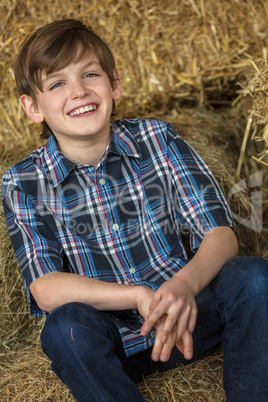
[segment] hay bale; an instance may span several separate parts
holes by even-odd
[[[70,393],[66,386],[59,381],[55,374],[51,371],[49,361],[44,355],[39,347],[31,347],[31,349],[13,352],[9,352],[4,355],[1,361],[0,373],[1,377],[1,382],[0,395],[1,401],[15,401],[40,402],[45,401],[56,402],[54,401],[74,402],[75,400]]]
[[[1,24],[0,29],[1,75],[5,78],[1,80],[0,100],[1,108],[0,119],[2,130],[0,137],[0,152],[15,152],[18,146],[24,149],[31,143],[36,146],[37,140],[33,138],[32,124],[24,116],[18,103],[13,74],[13,66],[22,40],[37,27],[57,19],[66,18],[78,18],[93,26],[111,46],[116,58],[122,77],[124,92],[119,106],[126,116],[137,117],[137,114],[152,113],[156,110],[166,111],[186,104],[195,105],[211,104],[216,106],[229,105],[235,94],[237,80],[247,69],[251,61],[261,55],[267,35],[266,12],[264,2],[255,2],[251,0],[242,3],[238,0],[216,2],[212,0],[172,0],[168,2],[163,0],[121,1],[110,0],[103,2],[93,0],[89,3],[67,0],[58,0],[42,2],[35,0],[27,1],[15,0],[11,3],[3,3],[0,8]]]
[[[202,402],[215,401],[220,402],[225,401],[225,394],[223,388],[222,360],[223,358],[221,348],[219,350],[201,360],[184,367],[179,367],[163,374],[153,375],[148,377],[138,385],[146,401],[155,402],[166,402],[168,401],[179,402],[190,401],[188,402],[204,401]]]
[[[6,401],[49,402],[61,401],[68,402],[74,402],[75,400],[72,396],[67,388],[56,376],[50,369],[50,363],[37,346],[30,349],[7,353],[2,357],[0,370],[1,380],[0,397],[2,401]],[[220,402],[225,400],[222,384],[222,353],[220,349],[212,355],[190,365],[186,367],[180,367],[163,374],[156,374],[148,377],[138,385],[146,401],[150,402],[185,401],[215,401]]]
[[[153,117],[168,121],[193,145],[209,165],[228,199],[229,190],[236,184],[235,170],[248,115],[242,107],[242,96],[235,107],[215,112],[195,106],[230,106],[235,96],[236,81],[245,78],[245,86],[248,82],[246,72],[252,60],[256,60],[262,53],[267,35],[267,28],[264,2],[234,0],[217,2],[213,0],[171,0],[167,2],[163,0],[121,0],[91,1],[49,0],[45,2],[14,0],[0,4],[0,50],[1,54],[0,67],[0,176],[11,165],[20,160],[41,143],[38,137],[38,129],[24,114],[19,104],[13,71],[15,59],[22,40],[38,26],[63,18],[78,18],[93,26],[111,46],[116,58],[122,77],[124,92],[119,104],[119,117]],[[1,320],[0,333],[1,344],[0,349],[0,399],[4,401],[74,401],[67,389],[49,369],[49,363],[39,347],[39,336],[45,320],[30,317],[17,263],[6,228],[2,206],[0,206],[0,313]],[[147,401],[196,401],[225,400],[222,385],[222,355],[220,351],[214,355],[186,367],[177,369],[165,374],[152,376],[139,385]],[[247,254],[267,256],[267,231],[258,234],[239,225],[236,230],[241,247],[241,254]],[[239,191],[230,200],[232,211],[247,219],[250,215],[250,193]],[[247,177],[253,168],[247,160]]]
[[[240,83],[241,88],[239,98],[243,97],[246,98],[245,107],[247,108],[247,112],[249,116],[248,121],[248,131],[247,135],[251,137],[251,140],[261,143],[262,149],[259,148],[258,158],[253,157],[259,162],[268,167],[268,91],[268,77],[267,54],[268,53],[264,52],[263,58],[252,61],[252,66],[247,70],[245,81]],[[245,144],[247,139],[245,138]]]

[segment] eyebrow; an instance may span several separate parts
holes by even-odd
[[[42,85],[49,80],[53,80],[60,76],[61,76],[61,70],[59,70],[45,76],[42,80]],[[100,66],[100,63],[96,60],[92,60],[86,63],[82,67],[86,69],[94,65]],[[65,68],[64,66],[62,70]]]

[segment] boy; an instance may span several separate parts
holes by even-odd
[[[10,235],[21,269],[22,277],[32,314],[47,317],[41,337],[42,348],[52,361],[52,369],[67,386],[78,401],[144,401],[135,383],[154,371],[162,372],[198,358],[222,342],[224,353],[224,383],[227,399],[231,401],[263,401],[268,399],[267,371],[268,351],[268,262],[260,258],[236,258],[237,243],[231,227],[233,223],[227,204],[214,178],[200,157],[174,130],[170,124],[151,120],[132,120],[110,121],[122,88],[110,48],[91,30],[75,19],[54,22],[37,30],[23,46],[16,63],[15,74],[23,109],[32,121],[43,124],[43,138],[48,138],[47,143],[8,171],[3,177],[3,202]],[[180,227],[190,230],[191,248],[196,252],[192,260],[188,259],[181,240]]]

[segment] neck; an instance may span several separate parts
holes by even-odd
[[[64,155],[71,159],[75,162],[80,164],[89,165],[96,167],[99,161],[103,155],[107,147],[110,138],[110,134],[102,139],[95,142],[93,139],[86,141],[80,141],[76,139],[72,141],[61,141],[58,137],[59,146]]]

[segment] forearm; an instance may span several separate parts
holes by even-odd
[[[156,339],[153,351],[154,360],[158,361],[160,354],[165,354],[160,358],[166,361],[176,341],[183,339],[184,346],[181,349],[178,343],[179,348],[184,354],[185,359],[191,358],[192,354],[192,333],[195,327],[197,312],[195,297],[218,273],[224,264],[231,258],[236,256],[238,250],[237,243],[235,236],[231,229],[227,227],[218,227],[207,232],[194,258],[169,280],[164,283],[155,293],[150,308],[150,312],[141,329],[141,333],[145,335],[164,317],[166,317],[161,329],[157,333]],[[170,336],[176,332],[175,340]]]
[[[185,280],[191,287],[196,296],[204,287],[210,283],[213,278],[217,275],[224,264],[226,262],[237,255],[238,249],[237,241],[234,232],[228,227],[218,227],[208,231],[204,237],[202,242],[197,252],[190,262],[175,275],[174,279],[178,276],[181,280]]]
[[[52,272],[34,281],[30,286],[30,290],[40,308],[46,311],[50,312],[61,305],[71,302],[79,302],[88,304],[99,310],[120,310],[137,308],[138,299],[142,297],[142,293],[146,289],[140,286],[133,286],[106,282],[85,277],[76,274],[56,272]]]

